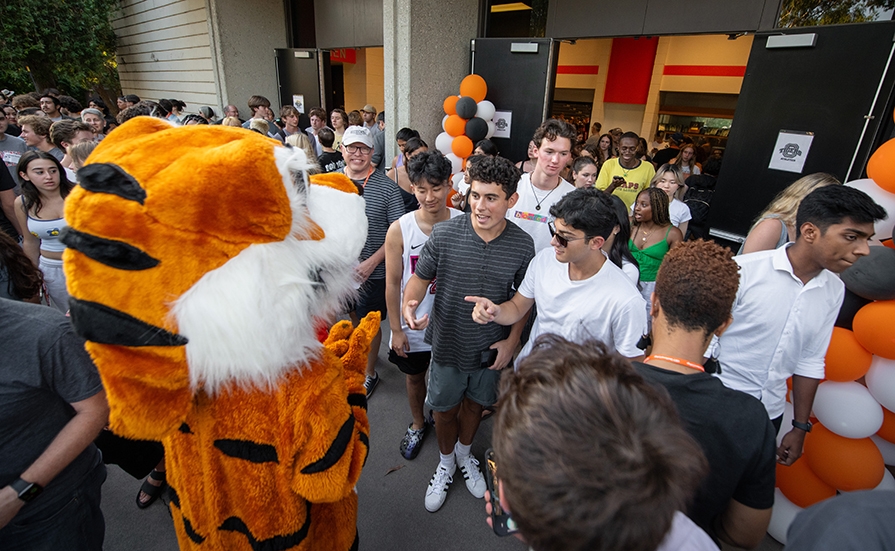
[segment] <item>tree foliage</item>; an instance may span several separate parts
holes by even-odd
[[[38,91],[47,87],[56,87],[61,83],[85,89],[101,87],[117,89],[119,85],[115,57],[115,35],[109,19],[110,14],[119,7],[119,0],[0,0],[0,79],[12,85],[23,86],[27,81]]]
[[[781,8],[779,27],[798,27],[863,22],[876,20],[882,10],[895,9],[895,0],[784,0]]]

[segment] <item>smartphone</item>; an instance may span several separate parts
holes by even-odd
[[[503,509],[499,501],[497,467],[494,455],[493,449],[488,449],[485,454],[486,470],[486,484],[491,497],[490,501],[492,508],[491,517],[493,530],[499,536],[507,536],[517,532],[518,528],[508,512]]]
[[[488,349],[481,352],[481,368],[489,368],[494,365],[496,361],[498,353],[497,349]]]

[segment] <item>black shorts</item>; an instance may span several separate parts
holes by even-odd
[[[387,314],[387,309],[385,291],[385,278],[381,279],[367,279],[361,286],[359,290],[359,295],[354,308],[358,318],[362,318],[371,312],[378,311],[381,313],[381,319],[385,321]]]
[[[423,373],[428,369],[431,358],[431,352],[408,352],[406,358],[398,355],[395,351],[390,349],[388,357],[389,361],[398,367],[400,371],[408,375],[417,375]]]

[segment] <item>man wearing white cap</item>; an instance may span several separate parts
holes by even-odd
[[[372,165],[373,139],[369,129],[362,126],[351,126],[345,130],[340,147],[346,165],[341,171],[357,185],[365,200],[365,212],[368,222],[367,238],[359,258],[360,263],[355,269],[360,288],[360,294],[350,314],[355,323],[369,312],[380,311],[383,321],[387,315],[385,295],[385,239],[389,226],[404,214],[404,205],[397,184]],[[379,381],[379,377],[375,370],[382,336],[380,330],[373,340],[368,357],[365,386],[369,398]]]

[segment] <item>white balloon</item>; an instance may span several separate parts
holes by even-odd
[[[795,517],[802,509],[788,500],[778,487],[774,491],[775,495],[772,516],[767,531],[777,541],[785,545],[786,543],[786,535],[789,527]]]
[[[794,415],[792,403],[788,402],[784,402],[784,411],[781,423],[781,430],[777,432],[776,441],[778,448],[781,445],[783,436],[789,432]]]
[[[880,451],[886,465],[895,466],[895,444],[891,443],[877,435],[872,435],[871,439],[876,445]]]
[[[496,109],[493,103],[487,100],[483,100],[477,104],[477,110],[475,116],[483,119],[486,121],[490,121],[493,117],[495,113]]]
[[[870,240],[871,244],[881,245],[880,240],[885,239],[893,238],[893,226],[895,226],[895,194],[889,192],[881,188],[871,179],[862,179],[846,183],[845,185],[858,189],[866,193],[872,198],[890,214],[887,219],[876,222],[874,226],[875,232],[874,237]]]
[[[486,139],[488,139],[492,138],[496,130],[496,126],[494,122],[489,120],[488,122],[487,120],[488,131],[486,135]]]
[[[895,411],[895,360],[887,359],[874,354],[871,366],[865,378],[865,381],[870,392],[877,402],[890,411]]]
[[[460,173],[462,170],[462,159],[453,153],[449,153],[444,156],[452,163],[452,174]]]
[[[856,439],[869,437],[879,430],[883,422],[883,411],[881,406],[864,386],[856,382],[845,382],[825,381],[818,386],[813,406],[813,411],[819,422],[835,434],[848,438]]]
[[[446,130],[445,125],[449,117],[449,115],[445,115],[443,118],[442,123],[441,125],[443,130]]]
[[[453,152],[452,151],[451,147],[453,139],[447,132],[443,132],[437,136],[435,142],[435,146],[437,150],[446,155]]]
[[[891,491],[895,490],[895,477],[887,468],[884,472],[883,479],[879,485],[872,490],[885,491]]]

